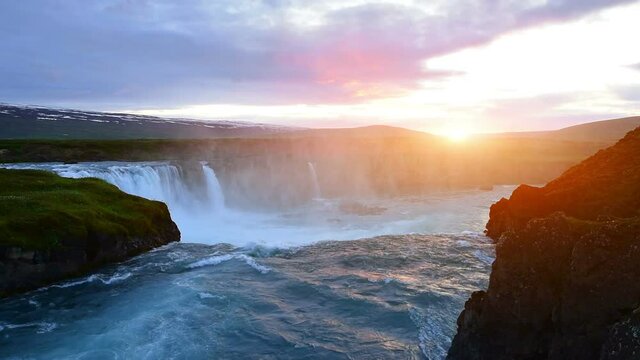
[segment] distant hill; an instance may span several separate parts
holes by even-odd
[[[613,143],[622,138],[630,131],[640,126],[640,115],[634,117],[630,117],[592,122],[573,126],[553,131],[527,132],[520,132],[502,133],[487,135],[490,137],[517,137],[538,138],[551,140],[591,142]]]
[[[294,133],[282,133],[281,136],[316,137],[393,137],[416,136],[425,137],[423,136],[437,138],[437,136],[429,133],[398,127],[383,125],[373,125],[369,126],[348,128],[335,128],[313,129],[305,129],[293,132]]]
[[[17,106],[0,103],[0,139],[49,139],[53,140],[70,139],[100,140],[131,139],[208,139],[231,138],[280,137],[322,137],[341,138],[364,137],[368,138],[387,137],[410,137],[435,140],[443,138],[429,133],[397,127],[381,125],[347,128],[310,129],[306,128],[237,121],[165,118],[130,114],[58,109],[36,106]],[[640,126],[640,116],[587,123],[553,131],[497,133],[475,137],[480,140],[525,138],[542,141],[569,141],[585,143],[595,143],[606,146],[620,139],[629,131]]]
[[[307,129],[309,128],[234,121],[224,121],[166,118],[119,113],[112,113],[49,108],[37,106],[20,106],[0,104],[0,139],[75,139],[98,140],[133,139],[205,139],[228,138],[245,138],[270,136],[283,137],[390,137],[417,136],[433,136],[423,132],[397,127],[378,125],[350,128]]]
[[[246,122],[224,121],[211,121],[184,119],[172,119],[128,114],[93,112],[30,106],[19,106],[0,104],[0,138],[7,139],[149,139],[197,139],[243,137],[252,137],[270,135],[300,130],[301,128]]]

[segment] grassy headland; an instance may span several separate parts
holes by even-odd
[[[83,274],[109,262],[122,261],[140,253],[180,239],[180,234],[165,204],[126,194],[116,187],[98,179],[67,179],[48,172],[33,170],[16,170],[0,169],[0,296],[35,288],[66,278]]]
[[[168,216],[166,205],[160,202],[152,201],[124,193],[112,185],[98,179],[67,179],[45,171],[31,170],[14,170],[0,169],[0,227],[0,246],[14,246],[30,250],[45,250],[61,246],[63,243],[86,239],[90,239],[89,234],[93,233],[107,236],[136,237],[158,233],[154,223]]]

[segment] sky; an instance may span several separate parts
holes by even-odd
[[[63,0],[0,1],[0,102],[107,111],[121,111],[169,117],[241,120],[314,127],[342,127],[383,124],[434,132],[492,132],[555,129],[579,123],[640,114],[640,5],[639,0],[326,0]]]

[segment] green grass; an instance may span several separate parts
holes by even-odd
[[[172,140],[4,140],[0,139],[0,162],[32,162],[65,161],[75,162],[86,161],[115,160],[147,160],[160,158],[171,159],[173,154],[187,151],[192,147],[197,147],[206,141]]]
[[[120,236],[127,238],[152,235],[156,233],[155,223],[169,219],[168,211],[165,204],[126,194],[116,187],[98,179],[67,179],[48,172],[33,170],[14,170],[0,169],[0,246],[16,246],[28,250],[44,250],[89,241],[97,241],[93,235],[106,236]]]

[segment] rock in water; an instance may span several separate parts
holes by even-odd
[[[448,359],[640,359],[640,231],[640,129],[636,129],[612,147],[600,152],[576,166],[542,188],[523,186],[516,189],[509,200],[503,199],[492,206],[486,233],[498,243],[488,290],[473,293],[458,320],[458,330],[448,354]]]

